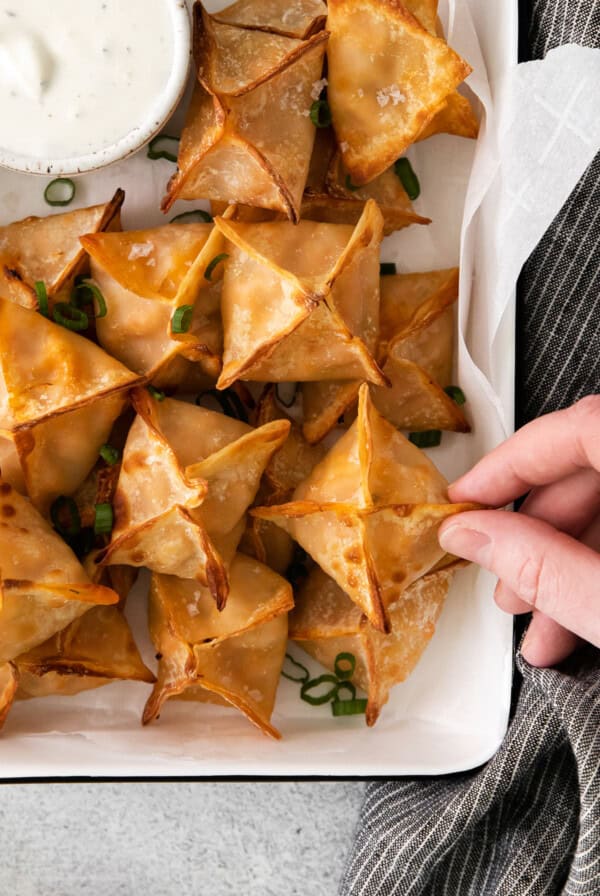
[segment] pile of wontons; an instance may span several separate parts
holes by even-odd
[[[157,228],[123,232],[120,224],[121,190],[107,204],[0,227],[0,717],[4,721],[15,699],[79,693],[121,679],[152,684],[142,720],[150,723],[170,697],[235,706],[267,734],[280,737],[270,721],[289,636],[330,670],[341,651],[355,657],[354,682],[368,693],[367,723],[373,725],[392,685],[409,676],[433,633],[456,565],[439,547],[436,530],[443,519],[467,507],[448,503],[447,483],[426,455],[399,431],[470,430],[462,410],[446,391],[452,377],[453,307],[459,291],[457,269],[380,276],[380,247],[384,234],[429,220],[416,214],[394,164],[411,144],[440,132],[474,138],[478,127],[470,102],[456,89],[471,70],[442,37],[434,0],[286,0],[240,0],[212,17],[197,2],[194,19],[196,83],[164,209],[178,199],[210,199],[215,221],[170,223]],[[158,663],[156,676],[142,661],[122,609],[141,567],[150,570],[149,625]],[[278,399],[298,383],[290,415]],[[227,413],[211,410],[207,402],[216,395]]]

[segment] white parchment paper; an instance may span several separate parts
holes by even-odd
[[[428,270],[461,264],[456,380],[466,392],[473,433],[469,436],[447,434],[432,456],[450,479],[458,475],[512,431],[513,334],[514,288],[520,268],[598,149],[600,138],[600,52],[567,46],[553,52],[542,62],[516,66],[516,3],[499,0],[448,0],[440,9],[450,43],[474,66],[467,85],[480,108],[483,123],[478,143],[442,135],[417,145],[408,152],[423,187],[416,209],[434,220],[429,227],[412,227],[386,239],[381,258],[396,261],[399,271]],[[395,690],[375,729],[366,731],[362,719],[332,720],[328,707],[312,708],[299,701],[297,685],[282,680],[273,721],[284,735],[280,744],[267,740],[236,712],[215,707],[170,701],[155,725],[142,729],[138,721],[149,689],[142,684],[117,684],[71,698],[36,700],[14,706],[0,743],[0,765],[3,777],[65,775],[184,775],[433,774],[473,767],[488,758],[501,742],[509,712],[512,661],[512,623],[492,602],[493,579],[485,573],[472,568],[458,575],[435,635],[414,675]],[[157,206],[172,168],[168,162],[150,162],[143,151],[121,164],[78,180],[77,205],[105,201],[117,186],[126,189],[125,228],[155,226],[164,220]],[[0,170],[0,224],[31,214],[47,214],[41,180]],[[153,664],[153,651],[146,632],[145,582],[143,578],[127,608],[146,661]],[[182,122],[181,110],[169,130]],[[173,214],[190,207],[179,202]]]

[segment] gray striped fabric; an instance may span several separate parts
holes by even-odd
[[[518,656],[513,716],[504,743],[487,767],[468,773],[439,779],[409,779],[368,785],[354,846],[340,889],[342,896],[484,896],[600,896],[600,651],[586,647],[557,669],[536,670]],[[596,158],[526,265],[519,284],[517,366],[518,423],[571,403],[584,395],[600,392],[600,281],[598,270],[600,239],[600,158]],[[569,42],[598,47],[600,40],[600,0],[532,0],[528,6],[530,58],[542,58],[550,48]]]

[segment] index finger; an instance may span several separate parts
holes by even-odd
[[[570,408],[549,414],[529,423],[479,462],[466,474],[450,487],[449,494],[453,502],[475,501],[500,508],[519,497],[535,486],[546,485],[583,468],[591,467],[600,471],[600,394],[583,398]]]

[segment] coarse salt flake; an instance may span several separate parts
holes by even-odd
[[[406,97],[395,83],[377,91],[376,96],[378,105],[382,108],[386,107],[391,100],[393,106],[397,106],[401,102],[406,102]]]
[[[140,258],[146,258],[152,254],[153,250],[153,245],[149,242],[144,243],[136,243],[132,244],[128,257],[129,260],[134,260]]]
[[[312,83],[311,94],[311,98],[314,100],[318,100],[322,91],[328,84],[326,77]]]

